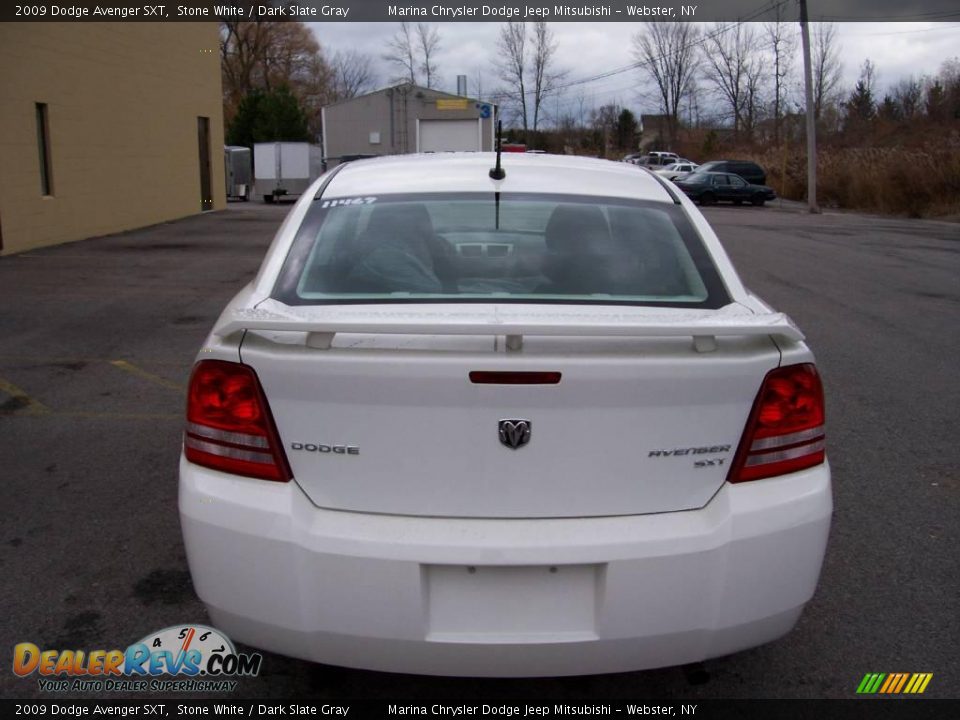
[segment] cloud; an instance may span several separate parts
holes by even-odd
[[[874,22],[870,23],[837,23],[843,66],[843,84],[850,88],[856,81],[863,61],[868,57],[878,67],[880,88],[885,88],[910,75],[935,74],[943,60],[957,55],[960,44],[960,23],[909,23]],[[632,64],[632,36],[643,28],[643,23],[613,22],[582,23],[559,22],[549,24],[558,43],[557,66],[569,70],[569,80],[591,77]],[[477,73],[481,75],[484,93],[488,93],[499,83],[493,70],[497,38],[501,23],[434,23],[441,35],[441,51],[437,57],[442,89],[455,91],[457,74],[467,74],[469,93],[477,93]],[[328,51],[355,49],[373,57],[381,85],[387,85],[393,72],[382,58],[386,44],[396,31],[399,23],[347,23],[310,23],[321,45]],[[588,108],[615,101],[643,112],[655,112],[640,73],[634,69],[569,89],[560,103],[567,112],[578,106],[581,95]]]

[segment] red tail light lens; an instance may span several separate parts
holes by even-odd
[[[728,479],[731,483],[749,481],[790,473],[820,464],[825,459],[824,406],[823,390],[819,375],[813,364],[800,364],[775,369],[767,375],[755,402]]]
[[[282,482],[288,481],[292,477],[258,378],[252,368],[238,363],[215,360],[205,360],[198,363],[193,370],[188,391],[187,424],[184,439],[185,456],[189,461],[203,466],[239,475]]]

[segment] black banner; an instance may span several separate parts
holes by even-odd
[[[25,0],[25,2],[3,3],[0,12],[1,22],[135,22],[260,21],[349,22],[487,22],[520,21],[578,22],[593,21],[616,22],[771,20],[779,10],[782,19],[796,19],[798,11],[796,0],[594,0],[570,1],[538,0],[426,0],[330,0],[223,0],[180,0],[175,4],[148,4],[131,0]],[[955,0],[809,0],[810,20],[849,21],[948,21],[960,19],[960,9]]]
[[[170,718],[209,716],[257,718],[280,717],[357,718],[422,717],[458,719],[463,718],[577,718],[636,717],[640,718],[681,717],[699,720],[727,720],[761,718],[773,720],[839,720],[868,718],[872,720],[943,720],[960,716],[960,700],[892,699],[826,700],[694,700],[578,701],[541,699],[472,701],[460,703],[456,701],[347,699],[314,701],[241,700],[236,699],[212,700],[173,699],[157,700],[79,700],[64,698],[55,700],[1,700],[0,707],[6,717],[30,718],[129,717]]]

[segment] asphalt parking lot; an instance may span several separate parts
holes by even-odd
[[[695,667],[580,678],[515,680],[439,679],[339,669],[266,654],[260,677],[241,681],[236,697],[451,699],[484,701],[541,697],[569,700],[741,697],[850,698],[866,672],[932,672],[926,697],[960,698],[960,441],[960,225],[843,214],[808,215],[789,208],[719,207],[706,211],[748,286],[799,323],[818,359],[827,391],[829,453],[835,481],[835,518],[820,588],[793,634],[775,643]],[[3,612],[0,623],[0,697],[43,697],[35,678],[19,679],[10,670],[13,645],[28,641],[45,648],[123,648],[155,630],[176,624],[209,622],[188,575],[176,509],[176,480],[185,386],[194,355],[225,302],[255,273],[261,257],[289,206],[252,203],[159,226],[0,258],[0,564]]]

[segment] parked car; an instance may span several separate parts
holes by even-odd
[[[679,156],[673,152],[654,151],[647,154],[638,160],[636,164],[651,167],[663,167],[674,163],[679,160]]]
[[[727,173],[703,171],[702,166],[698,170],[676,181],[676,185],[690,198],[702,205],[711,205],[721,201],[732,202],[737,205],[747,202],[761,207],[765,202],[777,198],[775,193],[769,186],[751,184],[739,176]]]
[[[717,160],[707,162],[702,164],[698,169],[709,172],[732,173],[741,177],[750,183],[758,185],[766,185],[766,174],[764,169],[754,162],[737,160]]]
[[[701,661],[774,640],[792,629],[817,585],[832,513],[830,470],[825,456],[823,392],[812,354],[796,325],[745,289],[715,234],[695,205],[664,179],[617,163],[556,155],[502,155],[502,180],[489,152],[376,158],[340,165],[320,178],[289,212],[254,279],[229,302],[204,343],[190,377],[179,489],[180,520],[193,584],[215,627],[235,641],[321,663],[408,673],[483,676],[526,676],[606,673]]]
[[[631,153],[624,156],[620,161],[632,164],[636,164],[646,154],[638,152],[636,153]]]
[[[658,174],[670,180],[674,180],[683,177],[696,170],[700,166],[689,161],[676,162],[654,171]]]

